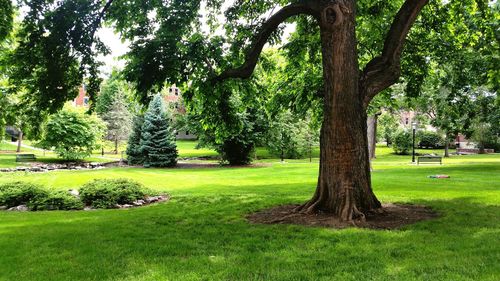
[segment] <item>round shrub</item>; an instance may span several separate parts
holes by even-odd
[[[439,148],[443,146],[443,139],[438,133],[430,131],[419,131],[418,134],[419,144],[417,145],[421,148]]]
[[[396,154],[404,155],[408,155],[412,148],[412,134],[409,132],[405,130],[399,130],[394,133],[394,134],[392,138],[392,147]]]
[[[118,204],[130,204],[139,199],[143,199],[146,195],[144,187],[139,183],[126,179],[96,179],[82,186],[80,190],[80,195],[82,202],[86,205],[98,208],[114,208]]]
[[[27,182],[22,182],[18,181],[16,182],[6,183],[0,185],[0,206],[7,206],[8,208],[17,206],[22,205],[27,205],[31,209],[36,209],[34,203],[47,197],[48,193],[42,186],[35,184]]]

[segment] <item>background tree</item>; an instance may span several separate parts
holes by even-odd
[[[147,111],[144,117],[144,122],[142,126],[140,145],[140,149],[144,155],[144,167],[171,167],[176,165],[178,156],[176,146],[174,133],[170,125],[171,121],[170,116],[167,116],[162,95],[157,94],[150,103]]]
[[[114,100],[110,106],[107,111],[102,117],[107,126],[107,132],[106,139],[110,140],[114,142],[114,153],[118,155],[118,148],[119,142],[128,138],[131,131],[132,120],[132,116],[127,107],[123,95],[116,95]]]
[[[145,159],[145,155],[140,146],[142,127],[144,123],[144,117],[141,115],[136,115],[133,119],[133,124],[132,131],[128,139],[126,152],[127,156],[128,164],[131,165],[142,165]]]
[[[4,40],[9,34],[11,31],[13,27],[14,13],[14,9],[12,5],[12,1],[10,0],[0,0],[0,42]]]
[[[62,158],[66,160],[81,160],[91,155],[93,150],[96,149],[99,142],[102,138],[104,133],[105,127],[104,123],[97,116],[85,114],[75,110],[63,109],[50,117],[44,128],[44,135],[42,141],[42,147],[49,149],[53,149]]]

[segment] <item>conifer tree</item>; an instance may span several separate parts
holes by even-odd
[[[141,135],[140,148],[144,155],[144,167],[171,167],[176,165],[177,152],[175,140],[175,136],[171,127],[169,124],[171,120],[168,115],[161,95],[157,94],[150,103],[144,118],[144,123],[142,127]]]
[[[109,111],[104,114],[101,118],[106,122],[107,128],[107,134],[106,139],[110,140],[114,142],[114,153],[118,155],[118,146],[120,141],[127,139],[131,132],[131,123],[132,119],[131,115],[126,106],[124,98],[121,94],[117,94],[109,107]]]
[[[128,162],[129,165],[143,165],[145,157],[140,147],[140,143],[141,137],[142,126],[144,122],[144,117],[140,115],[134,116],[133,124],[133,128],[128,140],[127,150],[126,150]]]

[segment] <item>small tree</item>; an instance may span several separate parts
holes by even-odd
[[[80,160],[91,155],[93,150],[97,147],[98,142],[102,139],[105,127],[104,123],[96,115],[88,115],[81,112],[64,109],[51,116],[45,126],[44,135],[42,142],[43,148],[54,148],[55,152],[61,157],[66,160]]]
[[[144,162],[145,156],[140,147],[141,135],[142,127],[144,123],[144,117],[140,115],[134,116],[132,132],[129,137],[126,151],[128,163],[130,165],[142,165]]]
[[[412,136],[410,132],[409,131],[400,129],[394,133],[393,138],[392,136],[393,142],[393,149],[396,154],[404,155],[408,155],[410,150],[412,149]]]
[[[140,148],[144,156],[144,167],[170,167],[176,165],[177,152],[175,140],[175,136],[169,124],[171,120],[166,111],[162,96],[158,94],[154,96],[145,115],[141,133]]]
[[[388,147],[392,142],[392,137],[397,130],[398,128],[398,124],[397,117],[389,112],[383,112],[378,119],[378,123],[377,138],[379,138],[379,142],[381,140],[385,140]]]
[[[126,106],[124,99],[122,95],[116,95],[114,100],[110,106],[107,112],[103,115],[102,119],[106,122],[107,128],[107,134],[106,138],[114,142],[114,153],[118,155],[118,146],[120,141],[127,139],[127,138],[131,132],[132,117]]]

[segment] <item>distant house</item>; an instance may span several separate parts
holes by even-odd
[[[79,93],[77,97],[73,100],[73,105],[77,107],[89,107],[89,96],[87,96],[85,83],[79,89]]]
[[[186,114],[186,110],[183,104],[182,99],[182,95],[180,89],[174,85],[168,88],[167,89],[167,93],[164,97],[164,99],[165,103],[169,106],[177,113],[182,115]],[[179,139],[188,140],[192,140],[197,139],[197,136],[188,131],[181,130],[176,132],[176,138]]]

